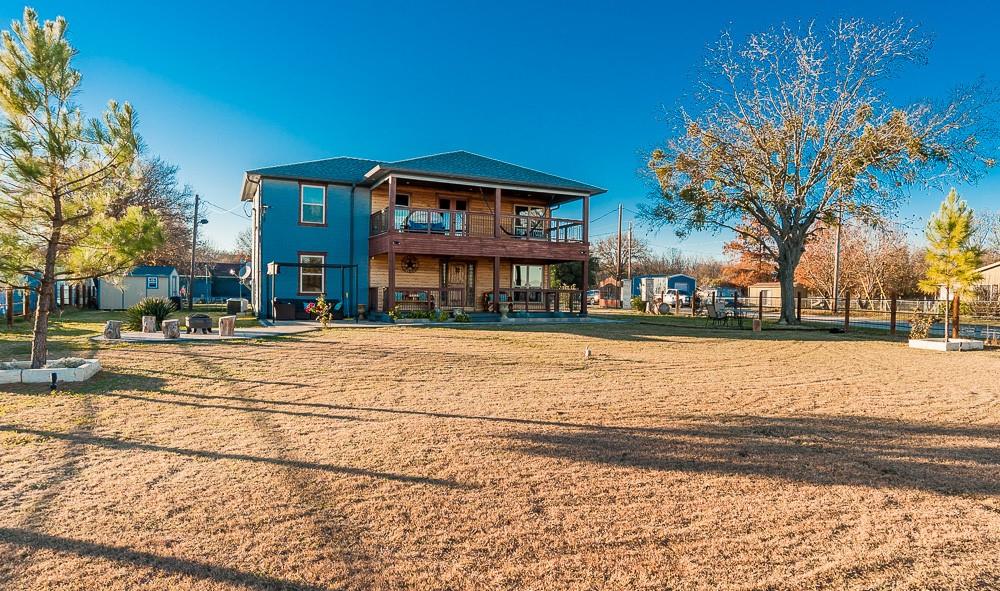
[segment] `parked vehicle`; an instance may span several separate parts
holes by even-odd
[[[596,305],[599,303],[600,291],[596,289],[592,290],[587,290],[586,295],[588,304]]]
[[[679,297],[681,306],[689,306],[691,302],[691,298],[690,294],[673,289],[668,289],[664,295],[664,303],[670,306],[676,306]]]

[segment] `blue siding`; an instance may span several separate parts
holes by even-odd
[[[269,313],[271,298],[313,299],[313,295],[298,295],[298,268],[284,267],[273,280],[265,273],[269,262],[298,262],[299,252],[312,252],[325,253],[327,264],[357,264],[357,293],[351,293],[354,289],[349,271],[344,272],[344,285],[341,284],[341,270],[326,269],[324,281],[327,298],[341,300],[346,291],[351,313],[355,310],[357,304],[367,304],[368,284],[368,235],[370,212],[370,190],[357,187],[354,194],[354,253],[351,261],[351,186],[327,185],[326,206],[326,226],[305,226],[299,224],[299,185],[297,181],[262,179],[261,202],[265,208],[259,237],[261,250],[260,265],[262,285],[260,313]]]

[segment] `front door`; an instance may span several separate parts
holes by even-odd
[[[448,261],[442,263],[442,307],[467,307],[474,306],[474,284],[475,268],[474,263],[466,261]]]

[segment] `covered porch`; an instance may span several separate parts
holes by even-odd
[[[374,312],[400,311],[461,310],[465,312],[490,312],[586,314],[584,290],[552,286],[548,278],[552,261],[536,261],[495,257],[463,257],[393,253],[374,257],[370,260],[370,274],[369,303]]]

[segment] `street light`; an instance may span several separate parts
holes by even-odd
[[[188,309],[193,310],[193,290],[194,286],[196,250],[198,229],[199,225],[208,223],[208,219],[199,218],[198,212],[200,200],[200,196],[196,194],[194,206],[193,227],[192,248],[190,272],[188,290]]]

